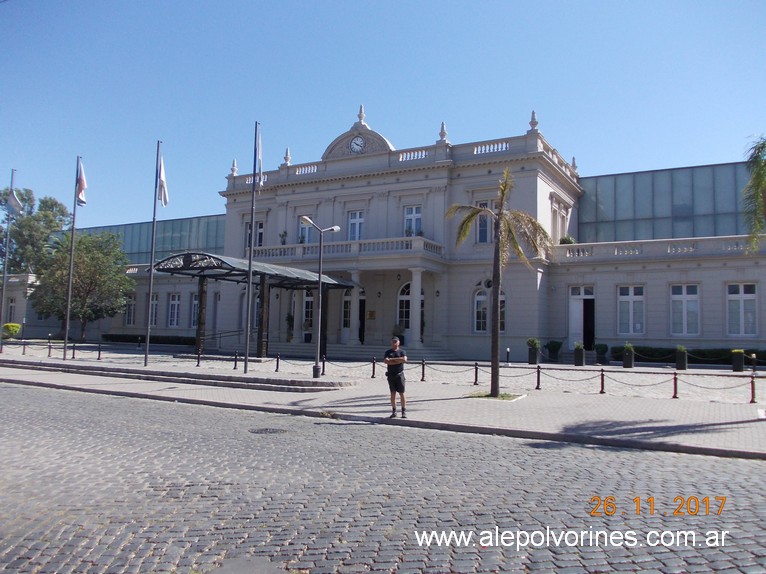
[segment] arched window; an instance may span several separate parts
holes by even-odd
[[[490,295],[488,291],[484,289],[480,289],[475,292],[473,300],[473,318],[474,332],[481,333],[485,333],[489,331],[489,305]],[[500,331],[504,333],[506,326],[506,307],[505,294],[501,290],[499,305],[499,311]]]
[[[411,293],[411,283],[408,282],[403,285],[400,290],[398,296],[398,307],[397,322],[404,330],[409,330],[411,326],[411,302],[412,298]],[[424,308],[424,290],[421,288],[419,309],[420,307],[421,332],[422,332]]]

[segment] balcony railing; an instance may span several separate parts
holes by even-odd
[[[323,246],[324,250],[323,257],[329,259],[358,256],[363,255],[421,254],[430,257],[442,258],[444,249],[442,245],[434,241],[419,236],[409,237],[337,242],[326,242]],[[318,255],[319,246],[315,243],[308,244],[296,244],[254,248],[254,258],[259,260],[276,259],[290,259],[294,260],[309,259],[315,259]]]
[[[624,261],[660,258],[671,259],[675,257],[704,257],[729,256],[733,254],[744,255],[747,244],[747,238],[742,236],[723,236],[721,237],[711,237],[614,242],[562,245],[555,247],[555,255],[557,262],[562,263],[611,261],[620,260]]]

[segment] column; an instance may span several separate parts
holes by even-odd
[[[360,288],[356,286],[351,289],[350,329],[348,343],[350,345],[360,345],[359,335],[360,325],[359,323],[360,319],[359,312]],[[354,284],[359,285],[359,279],[360,275],[359,271],[351,271],[351,279]]]
[[[412,268],[408,270],[412,273],[411,281],[410,296],[410,334],[407,341],[407,346],[414,348],[422,348],[421,337],[421,306],[422,276],[423,268]]]

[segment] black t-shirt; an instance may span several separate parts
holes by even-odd
[[[391,358],[402,358],[406,356],[406,354],[402,348],[400,348],[395,351],[389,348],[386,351],[384,355],[384,359]],[[387,365],[387,374],[392,375],[398,374],[404,372],[404,363],[398,363],[400,364]]]

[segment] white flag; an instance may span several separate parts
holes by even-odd
[[[264,182],[262,166],[262,153],[261,140],[260,129],[258,132],[258,167],[259,173],[258,177],[259,193],[260,195],[260,188],[264,187]]]
[[[86,204],[85,190],[87,189],[87,185],[83,166],[81,161],[78,157],[78,163],[76,183],[76,192],[77,204],[80,206],[85,206]]]
[[[161,203],[164,208],[167,205],[169,200],[167,186],[165,177],[164,160],[161,156],[160,158],[159,175],[158,192],[158,196],[157,198]]]
[[[22,212],[23,207],[17,195],[15,190],[10,190],[6,206],[9,214],[17,218]]]

